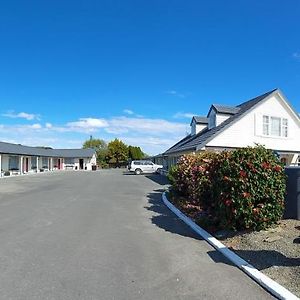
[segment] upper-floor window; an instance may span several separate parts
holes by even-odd
[[[269,135],[269,116],[263,116],[263,135]]]
[[[263,118],[263,135],[269,136],[280,137],[288,137],[288,119],[284,118],[270,116],[264,115]]]

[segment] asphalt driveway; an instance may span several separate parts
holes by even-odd
[[[156,299],[271,299],[270,295],[230,263],[204,241],[196,236],[163,205],[160,199],[163,185],[158,175],[148,176],[125,175],[121,170],[106,170],[97,172],[67,172],[43,174],[1,179],[0,184],[0,299]]]

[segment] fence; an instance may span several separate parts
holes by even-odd
[[[300,167],[288,167],[284,170],[287,176],[287,194],[285,200],[285,209],[284,218],[289,218],[296,219],[300,220]]]

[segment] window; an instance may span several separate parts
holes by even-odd
[[[9,170],[18,170],[19,168],[19,157],[15,156],[9,156]]]
[[[37,158],[35,157],[31,157],[31,169],[36,169],[37,167]]]
[[[48,167],[48,158],[46,157],[42,157],[42,167],[44,168]]]
[[[64,162],[66,163],[64,164],[74,164],[74,158],[65,158]]]
[[[282,137],[288,137],[288,119],[284,118],[277,117],[264,115],[263,118],[263,128],[262,128],[264,137],[265,136]]]
[[[282,120],[282,133],[283,137],[288,137],[288,120],[284,118]]]
[[[281,163],[283,163],[286,167],[287,163],[287,159],[284,157],[283,157],[280,159]]]
[[[263,116],[263,135],[269,135],[269,116]]]
[[[271,135],[274,136],[281,136],[281,119],[277,117],[271,117]]]

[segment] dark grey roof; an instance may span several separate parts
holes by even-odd
[[[57,157],[62,157],[60,158],[68,157],[72,158],[81,157],[92,157],[96,150],[92,149],[55,149],[39,147],[34,147],[26,146],[19,144],[15,144],[3,142],[0,142],[0,153],[5,154],[10,154],[23,155],[34,156]]]
[[[88,148],[86,149],[54,149],[52,150],[56,157],[61,157],[76,158],[85,157],[83,158],[92,157],[95,153],[96,152],[94,149]]]
[[[173,146],[167,150],[164,154],[169,154],[183,151],[192,150],[196,150],[196,147],[200,147],[204,146],[212,139],[218,134],[228,127],[233,123],[239,119],[249,110],[261,101],[270,96],[274,92],[278,90],[276,89],[271,91],[252,99],[241,104],[237,106],[238,110],[236,113],[219,125],[210,129],[205,129],[201,131],[197,134],[183,139]]]
[[[215,108],[215,109],[217,113],[226,114],[232,114],[230,115],[236,114],[239,110],[241,108],[237,107],[223,105],[213,104],[212,107]]]
[[[208,124],[208,118],[203,116],[193,116],[191,123],[193,122],[194,119],[196,123],[197,124]]]
[[[188,135],[174,145],[166,151],[165,152],[164,154],[167,154],[176,152],[180,151],[181,147],[188,142],[193,139],[194,135],[188,134],[190,135]]]

